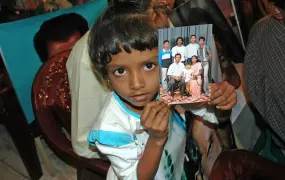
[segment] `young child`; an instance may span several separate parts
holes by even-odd
[[[192,76],[193,72],[193,70],[191,68],[191,64],[189,63],[187,64],[186,65],[186,69],[184,71],[184,75],[183,75],[185,79],[186,86],[186,90],[189,94],[190,92],[190,80]]]
[[[151,26],[149,22],[149,16],[138,13],[133,13],[127,10],[134,8],[122,3],[115,6],[109,7],[99,19],[91,31],[89,45],[90,56],[95,68],[110,85],[113,90],[106,99],[104,106],[95,121],[92,129],[87,140],[111,161],[111,165],[106,178],[111,180],[120,179],[126,180],[141,179],[154,179],[158,180],[175,179],[186,179],[183,168],[184,160],[185,139],[186,135],[185,122],[180,115],[172,112],[167,104],[161,101],[156,100],[160,81],[158,59],[158,43],[156,31]],[[210,113],[200,114],[202,115],[207,114],[208,118],[215,119],[214,115]],[[121,7],[125,7],[125,11],[120,11],[115,8],[121,9]]]

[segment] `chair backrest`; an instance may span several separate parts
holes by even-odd
[[[38,71],[36,75],[33,83],[32,92],[32,101],[35,115],[37,111],[42,111],[46,108],[51,108],[56,120],[62,124],[66,130],[70,132],[71,126],[71,99],[68,78],[66,67],[66,63],[71,50],[67,50],[59,53],[53,56],[44,64],[42,66]]]
[[[87,21],[90,28],[93,25],[97,19],[107,6],[108,4],[107,0],[95,0],[70,8],[64,9],[49,13],[13,22],[5,23],[0,25],[0,50],[4,60],[5,66],[8,72],[14,88],[18,99],[22,109],[27,119],[28,123],[32,123],[35,118],[31,104],[31,89],[33,81],[35,74],[39,68],[42,64],[34,48],[33,42],[33,38],[35,34],[39,29],[42,23],[45,21],[60,15],[70,13],[76,13],[82,15]]]

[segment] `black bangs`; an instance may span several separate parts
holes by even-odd
[[[140,51],[151,50],[158,47],[157,31],[152,27],[149,21],[149,17],[147,15],[137,14],[127,15],[127,14],[112,18],[111,20],[104,20],[101,24],[97,23],[93,28],[90,33],[89,40],[89,51],[91,60],[95,67],[98,72],[105,78],[107,74],[107,70],[106,68],[107,64],[111,62],[111,56],[119,53],[123,51],[131,53],[132,49]]]

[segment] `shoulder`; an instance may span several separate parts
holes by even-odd
[[[179,65],[179,66],[184,67],[186,66],[184,64],[180,62]]]
[[[108,97],[106,97],[105,103],[101,111],[94,122],[93,126],[90,132],[88,137],[88,141],[91,145],[95,145],[96,141],[103,145],[112,146],[119,146],[126,145],[132,143],[132,138],[130,134],[131,131],[129,126],[127,122],[129,117],[128,116],[119,106],[117,102],[114,97],[113,93],[110,93]]]
[[[264,17],[255,23],[252,28],[251,28],[249,37],[249,41],[253,38],[261,37],[261,39],[263,39],[262,37],[266,34],[270,32],[272,27],[272,22],[273,24],[275,20],[270,17],[271,16],[268,16]]]
[[[104,104],[104,105],[100,112],[96,118],[93,125],[93,129],[98,129],[112,131],[125,131],[125,127],[124,129],[126,119],[128,119],[129,118],[127,113],[123,111],[120,107],[114,96],[114,94],[112,91],[106,98]]]
[[[88,42],[89,32],[91,31],[88,31],[81,39],[77,41],[74,47],[73,47],[66,64],[67,71],[76,67],[77,68],[79,68],[81,64],[85,64],[83,65],[86,66],[88,70],[92,70],[90,63],[90,57],[88,51]]]
[[[168,69],[173,68],[174,64],[173,62],[169,67]]]

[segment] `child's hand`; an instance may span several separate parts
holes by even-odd
[[[237,95],[235,89],[235,87],[231,85],[226,81],[219,83],[213,83],[211,84],[210,93],[211,93],[210,100],[209,104],[214,105],[216,105],[217,108],[223,110],[231,110],[235,105],[237,101]]]
[[[144,107],[141,117],[141,123],[147,131],[149,134],[150,138],[154,139],[155,140],[164,144],[166,142],[168,135],[168,124],[170,112],[170,109],[166,102],[160,101],[153,101],[149,103]]]

